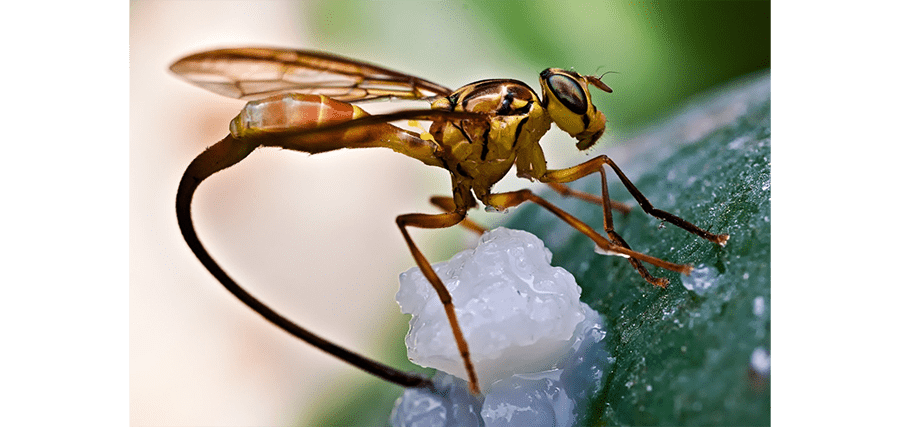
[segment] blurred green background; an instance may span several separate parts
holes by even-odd
[[[321,39],[318,48],[345,53],[432,80],[454,88],[482,78],[503,77],[516,78],[536,87],[538,72],[548,67],[568,68],[583,73],[618,72],[603,78],[614,90],[613,95],[595,94],[595,103],[610,119],[610,130],[602,141],[607,146],[622,143],[636,132],[683,105],[689,97],[746,74],[770,68],[770,2],[758,1],[601,2],[563,0],[551,2],[525,1],[495,2],[424,2],[420,3],[353,1],[322,2],[311,8],[308,23]],[[337,384],[330,400],[326,399],[317,423],[324,425],[382,425],[395,398],[401,393],[399,388],[373,380],[361,385]],[[406,361],[402,338],[406,328],[401,326],[385,344],[391,363],[413,371],[418,368]],[[456,240],[447,246],[446,257],[461,248]],[[569,159],[584,160],[584,156],[571,157],[571,146],[560,144]],[[561,135],[548,135],[549,139],[566,139]],[[548,155],[553,164],[553,148]]]
[[[770,68],[770,3],[766,1],[560,1],[462,1],[450,3],[436,2],[332,1],[319,3],[310,9],[308,26],[321,38],[319,47],[337,52],[375,52],[370,59],[434,80],[435,70],[444,70],[440,82],[453,88],[482,78],[511,76],[536,86],[537,73],[548,67],[570,68],[582,73],[619,72],[605,78],[617,95],[601,98],[600,102],[619,130],[629,130],[665,112],[682,99],[719,83],[750,72]]]

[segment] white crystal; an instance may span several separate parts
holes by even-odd
[[[433,266],[452,294],[463,331],[467,338],[484,395],[469,395],[465,374],[444,311],[430,285],[416,268],[403,273],[397,298],[404,312],[413,314],[407,342],[410,358],[418,363],[439,368],[432,380],[437,390],[407,388],[395,405],[390,419],[393,426],[482,426],[487,427],[541,425],[571,426],[588,422],[590,401],[601,392],[614,359],[606,350],[603,341],[606,335],[603,319],[597,312],[578,300],[581,291],[567,271],[549,265],[551,254],[536,237],[528,233],[500,228],[484,235],[476,249],[462,252],[448,262]]]
[[[561,268],[550,266],[551,255],[540,240],[530,233],[500,227],[483,235],[475,249],[460,252],[447,262],[434,264],[433,268],[451,293],[461,328],[468,342],[471,355],[482,389],[487,393],[493,383],[516,374],[537,372],[551,369],[573,346],[576,326],[585,319],[585,309],[579,301],[581,290],[570,273]],[[435,368],[461,378],[467,377],[443,307],[431,285],[416,267],[401,275],[397,300],[403,312],[413,315],[406,341],[409,359],[420,365]]]
[[[463,380],[439,371],[432,378],[439,392],[435,393],[424,389],[407,388],[396,403],[391,415],[392,426],[475,427],[539,426],[552,425],[563,427],[586,424],[588,416],[589,403],[602,389],[611,366],[614,360],[605,349],[602,341],[606,334],[602,319],[598,313],[582,303],[587,318],[577,326],[575,333],[576,338],[568,352],[556,363],[557,367],[541,372],[516,374],[495,382],[491,390],[481,398],[470,395]]]

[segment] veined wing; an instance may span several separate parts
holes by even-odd
[[[358,102],[385,98],[422,99],[449,95],[452,91],[445,87],[426,80],[370,64],[323,52],[269,48],[231,48],[208,51],[192,55],[179,60],[170,67],[172,71],[193,84],[225,96],[245,100],[255,100],[282,93],[296,93],[322,95],[344,102]]]

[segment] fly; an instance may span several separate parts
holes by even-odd
[[[376,376],[402,386],[435,388],[430,379],[401,371],[342,348],[283,317],[239,286],[212,258],[198,239],[191,217],[191,203],[198,185],[213,174],[238,163],[259,147],[275,147],[313,154],[347,148],[384,147],[449,172],[453,197],[435,196],[430,201],[444,212],[438,214],[411,213],[398,216],[395,221],[416,263],[437,293],[445,309],[473,394],[480,394],[476,372],[449,293],[409,234],[408,228],[443,229],[459,224],[479,232],[484,230],[465,216],[480,201],[489,210],[502,212],[525,202],[537,203],[592,240],[600,252],[624,256],[645,281],[664,288],[669,280],[651,275],[643,263],[689,275],[692,266],[677,264],[635,251],[613,230],[612,210],[628,211],[629,207],[608,198],[606,167],[611,169],[646,213],[724,247],[729,234],[714,234],[668,212],[654,208],[611,159],[603,155],[565,169],[548,169],[540,141],[553,123],[577,140],[576,147],[583,151],[593,146],[606,130],[606,118],[592,103],[589,85],[610,93],[613,90],[598,77],[550,67],[539,74],[542,98],[525,83],[510,79],[481,80],[454,91],[436,83],[367,63],[323,52],[264,48],[237,48],[208,51],[186,57],[171,65],[171,70],[191,83],[222,95],[249,101],[230,125],[230,134],[195,158],[184,173],[176,197],[176,214],[183,237],[198,259],[232,294],[269,321],[302,340]],[[561,195],[579,198],[602,206],[605,238],[592,227],[527,189],[494,194],[490,188],[515,167],[518,176],[545,183]],[[403,99],[429,102],[431,107],[371,116],[355,104],[378,99]],[[602,196],[572,190],[564,184],[597,173],[601,176]],[[403,120],[431,121],[428,132],[414,132],[391,124]]]

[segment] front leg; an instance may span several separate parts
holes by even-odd
[[[486,195],[482,200],[487,204],[500,210],[504,210],[518,205],[527,201],[533,202],[548,210],[568,224],[594,241],[598,248],[602,251],[645,262],[672,271],[688,275],[692,270],[692,266],[673,263],[632,250],[618,242],[611,242],[603,237],[584,222],[544,199],[536,195],[530,190],[525,189],[517,191]],[[659,286],[664,285],[648,279],[650,283]]]
[[[565,183],[573,181],[595,172],[600,172],[605,188],[605,176],[602,169],[605,164],[611,167],[632,196],[645,212],[657,218],[675,225],[689,232],[724,247],[730,236],[726,234],[714,234],[702,229],[691,223],[677,216],[662,210],[654,208],[650,202],[634,185],[611,159],[605,155],[601,155],[596,158],[572,167],[558,170],[548,170],[538,178],[541,182],[552,183]],[[608,196],[604,195],[604,203],[608,200]],[[604,204],[604,210],[607,210],[606,205]]]

